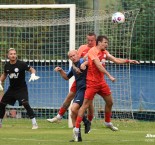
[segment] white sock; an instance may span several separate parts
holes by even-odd
[[[59,114],[57,114],[57,118],[60,119],[62,119],[62,116]]]
[[[35,123],[37,125],[36,119],[34,118],[32,118],[32,122],[33,126]]]
[[[79,132],[79,128],[74,127],[76,128],[73,129],[77,132]]]

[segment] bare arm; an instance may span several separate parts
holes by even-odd
[[[3,73],[0,78],[0,81],[3,82],[4,82],[7,77],[8,76],[4,73]]]
[[[68,78],[66,73],[61,67],[57,67],[53,70],[60,73],[61,77],[65,79],[65,80],[69,80],[69,78]]]
[[[35,75],[36,71],[35,69],[31,67],[29,70],[31,74],[34,73]]]
[[[116,79],[112,76],[110,74],[102,65],[99,60],[100,59],[94,59],[94,62],[96,66],[99,70],[101,72],[107,75],[110,80],[114,82],[115,80]]]
[[[117,64],[121,64],[130,63],[135,64],[139,64],[139,62],[135,60],[131,60],[127,59],[117,58],[110,54],[108,55],[108,59],[112,61]]]

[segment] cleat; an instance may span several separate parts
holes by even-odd
[[[35,123],[32,127],[33,131],[35,129],[38,129],[38,125],[36,124]]]
[[[114,126],[113,125],[110,121],[109,123],[105,122],[105,126],[113,131],[118,131],[118,128]]]
[[[55,115],[55,117],[51,119],[47,119],[47,121],[52,123],[56,123],[61,121],[61,119],[58,119]]]
[[[82,142],[82,137],[78,137],[78,141],[76,142]],[[73,139],[68,142],[75,142],[75,140]]]
[[[90,133],[91,129],[91,122],[90,121],[86,121],[88,122],[84,124],[85,128],[85,134],[86,134]]]
[[[75,142],[78,142],[78,137],[79,131],[75,131],[75,128],[73,128],[73,137]]]
[[[78,138],[78,141],[76,142],[82,142],[82,138]],[[71,142],[75,142],[73,138],[72,140],[68,141]]]

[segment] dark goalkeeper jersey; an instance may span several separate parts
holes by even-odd
[[[22,61],[18,60],[17,61],[15,64],[10,64],[10,62],[7,62],[4,67],[4,71],[6,75],[7,74],[9,78],[10,84],[10,88],[16,88],[14,89],[19,88],[26,87],[25,75],[25,71],[29,71],[30,67],[29,65]]]

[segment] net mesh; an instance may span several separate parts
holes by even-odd
[[[21,9],[15,10],[11,9],[5,10],[0,10],[0,35],[1,49],[0,53],[1,61],[1,66],[7,61],[6,56],[8,48],[14,47],[17,50],[18,58],[28,63],[36,69],[37,73],[40,77],[40,80],[32,83],[28,83],[30,104],[34,108],[36,116],[39,118],[50,118],[56,115],[58,110],[67,94],[68,94],[68,82],[64,81],[59,75],[52,70],[57,66],[60,66],[67,71],[69,67],[67,53],[69,50],[69,9],[32,9],[27,9],[25,10]],[[90,32],[94,32],[108,36],[110,43],[108,50],[113,56],[124,58],[130,58],[131,45],[131,41],[134,24],[139,11],[139,9],[123,12],[126,18],[126,22],[121,24],[116,24],[112,23],[111,18],[113,11],[110,12],[98,10],[78,9],[76,11],[76,50],[81,45],[86,43],[86,35]],[[116,65],[110,62],[107,62],[107,69],[111,74],[117,78],[117,83],[113,84],[107,79],[107,81],[110,86],[113,93],[114,100],[113,113],[113,118],[133,118],[132,111],[132,102],[130,94],[131,92],[130,83],[130,65]],[[95,115],[96,118],[104,118],[104,101],[98,96],[96,96],[94,101]],[[17,104],[13,107],[8,105],[8,111],[13,109],[17,110],[18,117],[27,117],[25,110]],[[6,90],[8,86],[8,79],[4,86]],[[31,76],[27,72],[27,80]],[[63,117],[67,119],[67,114]],[[2,73],[2,67],[1,68]]]

